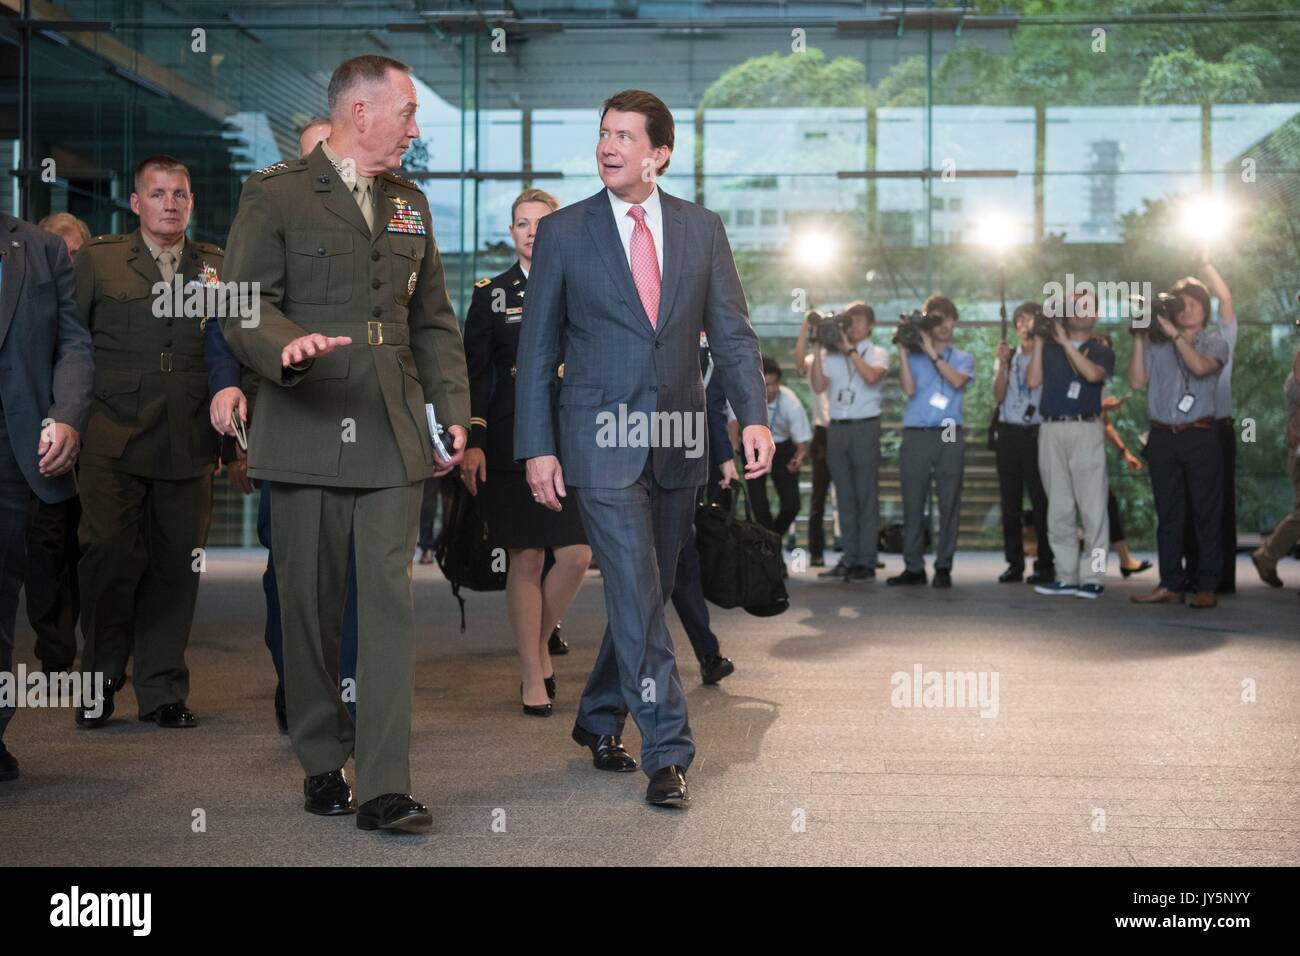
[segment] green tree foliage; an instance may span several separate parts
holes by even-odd
[[[848,57],[838,57],[828,62],[820,49],[810,48],[806,52],[784,55],[774,53],[752,58],[728,69],[709,87],[699,103],[704,108],[840,107],[866,105],[868,96],[864,64]]]

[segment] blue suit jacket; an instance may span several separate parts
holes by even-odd
[[[768,424],[759,350],[726,234],[718,215],[660,191],[663,214],[663,272],[657,325],[652,328],[636,290],[605,189],[539,220],[517,360],[514,450],[517,460],[546,455],[559,456],[566,484],[576,487],[623,488],[637,481],[652,453],[655,479],[665,488],[701,486],[707,479],[708,455],[682,439],[707,434],[706,404],[699,359],[700,331],[706,331],[718,378],[742,426]],[[652,420],[653,412],[673,426],[660,428],[660,443],[653,448],[627,424]],[[562,354],[566,370],[559,394],[558,428],[552,417],[551,376]]]
[[[93,346],[90,333],[80,320],[72,264],[62,238],[6,214],[0,214],[0,397],[14,455],[31,490],[48,504],[65,500],[77,494],[72,471],[53,479],[40,475],[38,451],[42,422],[46,419],[71,426],[84,436],[90,409],[94,380]]]

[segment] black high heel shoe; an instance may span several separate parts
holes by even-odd
[[[522,682],[520,686],[521,702],[525,715],[537,717],[552,717],[553,705],[549,703],[537,706],[529,705],[522,700],[523,694],[523,685]]]
[[[549,697],[553,702],[556,698],[556,679],[554,675],[544,678],[544,683]]]
[[[1145,560],[1140,562],[1138,566],[1133,568],[1126,568],[1121,565],[1120,570],[1123,578],[1126,579],[1132,575],[1140,573],[1149,569],[1153,566],[1151,562]]]

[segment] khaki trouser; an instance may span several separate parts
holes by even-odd
[[[308,776],[340,769],[355,752],[357,803],[388,793],[410,794],[409,744],[416,644],[411,585],[412,561],[418,529],[422,483],[375,489],[323,487],[276,482],[271,500],[273,557],[279,587],[284,646],[286,704],[292,745]],[[353,541],[357,582],[357,624],[356,717],[355,726],[340,695],[339,665],[349,540]]]
[[[1039,468],[1048,501],[1048,534],[1055,561],[1058,580],[1067,585],[1102,584],[1109,545],[1108,492],[1103,423],[1099,420],[1072,422],[1044,422],[1039,431]],[[1076,511],[1084,532],[1083,549],[1080,553],[1076,532]]]
[[[1289,554],[1300,536],[1300,459],[1293,451],[1290,456],[1289,467],[1290,475],[1296,494],[1295,510],[1280,521],[1272,533],[1262,544],[1260,551],[1263,560],[1270,566],[1276,566],[1281,559]]]

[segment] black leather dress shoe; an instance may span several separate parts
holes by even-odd
[[[933,588],[952,588],[951,574],[949,570],[943,569],[936,569],[933,576],[932,585]]]
[[[114,712],[114,689],[110,686],[105,686],[102,709],[94,709],[84,707],[76,709],[75,716],[76,725],[84,729],[92,729],[100,727],[108,723]],[[94,714],[98,710],[98,717]]]
[[[685,769],[675,764],[660,769],[651,776],[646,793],[646,802],[661,806],[687,806],[690,800],[685,774]]]
[[[890,586],[914,586],[925,585],[927,582],[927,577],[925,571],[911,571],[905,569],[901,574],[886,579],[886,584]]]
[[[593,764],[597,770],[616,772],[629,772],[637,769],[637,763],[622,745],[620,736],[612,735],[595,735],[576,725],[571,734],[574,741],[590,749],[593,756]]]
[[[548,654],[559,656],[569,653],[569,645],[562,638],[560,634],[560,627],[557,625],[548,640]]]
[[[139,716],[142,722],[154,722],[160,727],[174,729],[183,729],[197,727],[197,721],[194,714],[188,710],[183,702],[166,704],[147,714]]]
[[[706,685],[714,685],[734,672],[735,668],[733,662],[726,658],[719,655],[715,655],[704,659],[701,665],[701,672],[702,682]]]
[[[304,783],[304,809],[309,813],[325,816],[342,815],[355,812],[352,791],[341,769],[307,777]]]
[[[1008,567],[997,579],[998,583],[1017,583],[1022,582],[1024,577],[1023,568]]]
[[[19,775],[19,770],[18,763],[14,757],[8,751],[2,742],[0,742],[0,782],[5,782],[18,779]]]
[[[278,685],[275,693],[274,704],[276,724],[280,734],[285,735],[289,733],[287,721],[286,699],[285,692],[283,685]]]
[[[1048,584],[1052,583],[1056,580],[1054,572],[1039,572],[1037,571],[1028,576],[1025,582],[1031,585]]]
[[[432,818],[425,806],[406,794],[388,793],[364,802],[357,811],[357,828],[367,831],[381,829],[412,833],[427,831],[432,824]]]
[[[828,569],[818,573],[817,577],[821,579],[845,579],[851,567],[841,560],[834,566]]]

